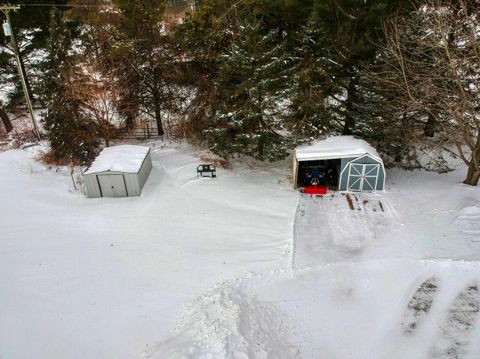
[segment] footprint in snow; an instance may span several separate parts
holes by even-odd
[[[468,352],[469,342],[469,334],[473,328],[475,321],[480,309],[480,300],[479,285],[475,282],[465,288],[455,299],[448,312],[446,320],[440,329],[440,336],[437,341],[431,352],[431,358],[454,359],[472,359],[479,357]]]
[[[407,310],[405,314],[405,317],[402,323],[405,333],[412,333],[415,331],[419,324],[428,313],[432,305],[435,296],[438,291],[438,286],[436,278],[432,277],[423,282],[417,289],[407,305]]]

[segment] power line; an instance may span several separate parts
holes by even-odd
[[[84,4],[77,4],[73,5],[61,4],[20,4],[20,6],[33,7],[71,7],[69,8],[76,7],[83,7],[81,8],[88,7],[96,8],[105,7],[111,7],[114,5],[104,5]]]
[[[62,4],[40,3],[22,3],[20,4],[15,4],[15,6],[36,7],[60,7],[79,8],[83,8],[87,7],[96,8],[104,8],[113,7],[116,5],[110,4]],[[11,6],[8,4],[6,5],[0,4],[0,6]],[[241,2],[242,0],[238,1]]]
[[[43,3],[45,4],[39,3],[24,3],[20,4],[15,4],[16,6],[35,7],[70,7],[68,8],[77,7],[91,7],[95,8],[104,7],[111,7],[114,5],[100,4],[70,4],[72,5],[64,4],[55,4]],[[0,4],[0,6],[11,6],[9,5],[4,5]]]

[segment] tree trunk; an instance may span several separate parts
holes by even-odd
[[[258,150],[258,158],[263,161],[264,160],[265,146],[265,140],[263,136],[260,136],[259,140],[258,141],[257,152]]]
[[[346,109],[346,116],[342,135],[352,135],[355,125],[356,121],[354,117],[354,104],[356,100],[356,87],[357,81],[354,77],[353,79],[351,79],[347,89],[347,98],[345,103]]]
[[[424,131],[424,136],[427,137],[434,137],[435,133],[436,122],[435,118],[431,115],[428,115],[427,123],[425,124]]]
[[[13,129],[13,127],[11,123],[5,110],[1,107],[0,108],[0,118],[2,121],[7,133],[11,132]]]
[[[477,186],[479,182],[480,178],[480,169],[476,168],[477,167],[473,165],[475,164],[471,164],[468,169],[467,177],[463,183],[469,185],[473,186]]]
[[[157,90],[155,90],[153,94],[154,106],[155,116],[157,127],[159,137],[164,135],[164,130],[161,115],[161,109],[160,105],[159,94]]]
[[[468,185],[477,186],[479,182],[480,176],[480,130],[477,134],[477,138],[470,162],[468,168],[467,177],[463,183]]]
[[[127,130],[130,130],[134,128],[135,122],[135,116],[131,113],[126,113],[125,116],[125,126]]]

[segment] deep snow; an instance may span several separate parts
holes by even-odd
[[[149,147],[145,146],[125,145],[118,145],[116,146],[108,147],[103,149],[85,173],[86,174],[99,172],[112,171],[132,173],[138,173],[149,151]]]
[[[368,154],[378,159],[381,159],[376,149],[364,140],[353,136],[332,136],[325,139],[312,142],[314,143],[299,146],[295,150],[295,156],[298,160],[321,159],[331,159],[359,157],[363,155]]]
[[[476,358],[480,350],[479,286],[480,274],[480,189],[462,185],[463,169],[443,175],[418,171],[388,170],[386,192],[352,196],[354,211],[349,206],[345,195],[337,193],[321,198],[301,196],[290,188],[288,161],[273,165],[236,161],[233,171],[219,171],[217,180],[195,177],[198,160],[187,145],[156,143],[151,152],[154,168],[140,198],[88,199],[74,191],[67,171],[48,170],[33,159],[35,150],[0,152],[0,176],[3,190],[0,194],[0,319],[0,358],[162,358],[328,358],[382,359],[387,358]]]
[[[256,168],[240,167],[233,172],[218,170],[218,179],[196,178],[198,160],[186,146],[175,145],[163,148],[159,145],[152,150],[153,169],[140,198],[106,199],[87,199],[72,190],[72,181],[67,171],[57,173],[36,162],[31,152],[16,150],[0,153],[0,176],[2,187],[0,194],[0,358],[136,358],[173,328],[182,306],[216,283],[252,272],[263,272],[286,265],[286,252],[290,250],[291,231],[296,202],[296,193],[288,188],[288,183],[278,184],[283,175],[283,169],[270,166]]]

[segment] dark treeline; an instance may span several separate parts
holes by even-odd
[[[480,106],[478,92],[480,69],[479,0],[242,0],[204,0],[195,2],[151,0],[74,1],[70,5],[89,4],[94,6],[65,8],[23,8],[14,17],[36,102],[46,109],[44,127],[52,149],[52,155],[57,161],[88,163],[102,142],[108,146],[111,140],[134,127],[138,118],[148,118],[155,122],[158,135],[173,135],[210,149],[225,158],[243,154],[262,160],[284,159],[295,145],[330,135],[351,134],[367,139],[379,148],[387,164],[412,168],[419,166],[417,155],[419,147],[438,154],[435,163],[437,170],[449,170],[441,154],[449,153],[461,159],[469,169],[465,183],[476,185],[480,177]],[[12,59],[7,51],[0,54],[2,83],[16,83]],[[10,93],[10,106],[16,106],[21,100],[14,88]]]

